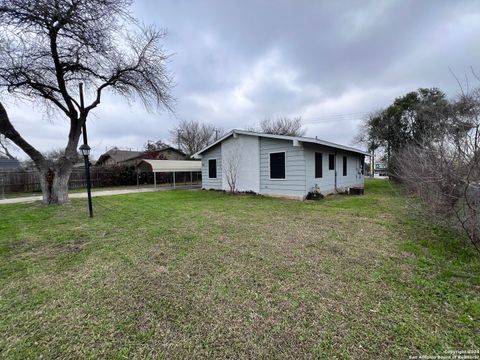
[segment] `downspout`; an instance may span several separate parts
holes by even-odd
[[[335,150],[334,157],[334,184],[335,192],[338,193],[337,184],[337,150]]]

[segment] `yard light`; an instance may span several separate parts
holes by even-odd
[[[86,124],[86,118],[82,125],[83,144],[79,148],[80,151],[84,158],[85,164],[85,169],[87,190],[89,213],[89,215],[92,219],[93,215],[93,212],[91,194],[90,164],[88,156],[89,158],[91,148],[88,146],[88,142]],[[83,87],[83,83],[79,83],[80,106],[83,112],[84,108],[85,110],[84,104]]]
[[[87,145],[89,144],[82,144],[79,149],[82,154],[84,157],[88,157],[90,154],[90,152],[91,148]]]
[[[89,213],[90,217],[93,217],[93,212],[91,194],[91,186],[90,173],[90,169],[89,156],[91,148],[87,145],[89,144],[83,143],[79,148],[80,151],[84,158],[85,166],[86,181],[87,189],[88,203]]]

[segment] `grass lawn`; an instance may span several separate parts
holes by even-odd
[[[135,185],[130,185],[128,186],[119,186],[99,187],[95,187],[90,190],[93,192],[98,192],[112,190],[136,190],[138,187]],[[5,198],[8,199],[24,197],[41,196],[42,194],[40,190],[36,192],[10,192],[5,194]],[[69,194],[80,193],[86,193],[86,189],[84,188],[69,189]],[[170,183],[165,184],[161,183],[163,184],[158,184],[158,188],[173,187],[173,184],[168,184]],[[183,183],[185,182],[178,182],[177,185],[178,187],[185,186],[189,186],[190,184],[189,182]],[[139,189],[149,188],[153,188],[153,185],[140,185]],[[202,185],[195,181],[193,185]]]
[[[480,349],[480,257],[459,238],[444,228],[429,223],[410,211],[403,196],[385,180],[368,181],[365,196],[339,196],[318,202],[303,202],[253,196],[237,196],[205,191],[174,191],[94,198],[95,219],[87,219],[85,199],[63,206],[44,207],[38,204],[0,205],[0,357],[7,358],[179,358],[205,357],[230,358],[332,358],[371,359],[406,358],[410,355],[444,354],[447,350]]]

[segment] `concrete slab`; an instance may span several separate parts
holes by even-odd
[[[92,197],[110,196],[117,195],[122,195],[136,193],[142,193],[149,192],[162,191],[173,190],[173,187],[169,186],[168,187],[146,188],[140,188],[112,190],[98,190],[92,191]],[[0,200],[0,205],[8,204],[25,203],[29,203],[43,200],[42,199],[42,196],[30,196],[28,197],[22,197],[7,199]],[[83,192],[81,193],[73,193],[69,194],[69,199],[80,198],[87,198],[87,192]],[[188,186],[177,185],[175,189],[199,189],[200,185],[195,186],[187,185]]]

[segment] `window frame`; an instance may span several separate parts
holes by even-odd
[[[207,160],[208,168],[207,166],[208,175],[208,179],[218,179],[217,162],[217,158],[210,158]],[[210,177],[210,161],[215,161],[215,177]]]
[[[321,152],[314,152],[314,173],[315,179],[319,179],[323,178],[323,153]],[[319,167],[320,172],[319,176],[317,176],[317,155],[320,155],[320,169]]]
[[[286,151],[273,151],[268,153],[269,169],[268,176],[269,174],[269,180],[274,181],[284,181],[287,179],[286,164],[287,163],[286,158]],[[284,178],[272,178],[271,175],[271,154],[279,154],[282,153],[284,154]]]
[[[335,154],[329,154],[329,171],[334,171],[335,169]],[[331,165],[333,166],[330,166]]]
[[[348,158],[347,156],[343,156],[343,168],[342,170],[343,176],[348,176]]]

